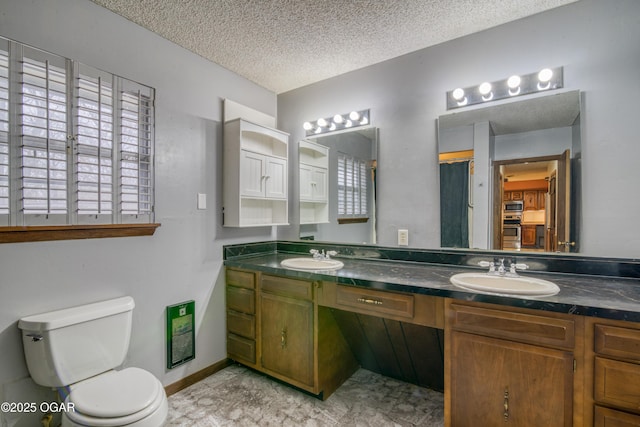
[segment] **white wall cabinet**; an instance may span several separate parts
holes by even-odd
[[[256,124],[243,119],[236,119],[224,123],[224,162],[223,166],[224,178],[223,186],[224,214],[223,225],[231,227],[246,227],[288,224],[288,158],[288,133]]]
[[[328,182],[328,170],[329,148],[325,146],[310,141],[302,140],[299,144],[300,210],[300,224],[328,223],[329,215]]]
[[[287,199],[287,162],[285,159],[258,154],[249,151],[241,150],[240,171],[240,191],[242,197],[268,198],[277,199]]]
[[[321,168],[300,163],[300,200],[307,202],[322,202],[326,203],[328,198],[327,190],[328,178],[328,172],[327,168]]]

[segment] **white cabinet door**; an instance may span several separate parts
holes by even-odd
[[[284,159],[267,156],[265,156],[265,198],[286,199],[287,195],[287,161]]]
[[[309,201],[313,200],[312,182],[313,180],[313,168],[314,167],[300,163],[300,201]]]
[[[321,168],[304,164],[300,164],[300,201],[317,202],[327,202],[328,173],[326,168]]]
[[[264,187],[265,173],[265,156],[246,151],[241,151],[240,172],[240,192],[242,196],[249,197],[264,197],[265,192]]]
[[[323,168],[313,168],[312,180],[313,192],[313,200],[320,202],[326,202],[328,199],[327,189],[328,185],[328,173],[327,169]]]

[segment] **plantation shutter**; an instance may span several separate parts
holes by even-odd
[[[114,168],[114,106],[113,91],[114,87],[113,76],[108,73],[102,72],[80,64],[77,71],[75,92],[76,100],[76,128],[75,132],[76,144],[76,194],[78,219],[80,223],[88,221],[86,215],[104,222],[112,222],[107,219],[114,211],[114,184],[113,180]]]
[[[120,93],[120,105],[119,110],[120,130],[120,208],[123,218],[127,218],[128,222],[143,221],[148,222],[153,215],[153,135],[154,127],[153,102],[154,94],[152,88],[125,81],[122,85]]]
[[[95,68],[0,37],[0,226],[152,223],[154,219],[154,89]]]
[[[9,65],[8,42],[4,40],[0,40],[0,226],[7,226],[9,223],[9,194],[10,190],[9,179],[9,158],[10,154],[9,149]]]
[[[338,216],[346,217],[355,216],[367,216],[367,186],[366,161],[343,154],[339,152],[338,159]]]
[[[358,162],[359,170],[359,197],[360,215],[368,215],[367,192],[367,182],[368,178],[367,173],[367,165],[365,161],[361,160]]]
[[[27,225],[42,223],[66,223],[68,210],[68,167],[67,144],[67,75],[65,59],[57,56],[23,46],[23,52],[20,69],[20,95],[19,126],[22,188],[21,187],[20,207]]]

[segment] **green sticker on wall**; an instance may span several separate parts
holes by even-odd
[[[167,368],[171,369],[195,358],[195,301],[188,301],[182,303],[166,307],[167,329]]]

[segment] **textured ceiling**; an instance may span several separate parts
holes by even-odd
[[[572,0],[135,0],[91,0],[183,47],[230,70],[276,93],[281,93],[421,49],[576,1]]]

